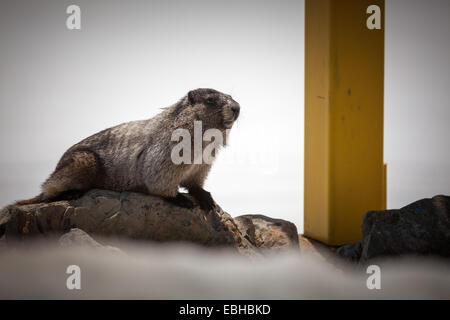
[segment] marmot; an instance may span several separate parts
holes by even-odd
[[[214,208],[214,202],[209,192],[203,190],[203,184],[210,170],[211,164],[204,163],[198,164],[174,164],[171,158],[171,150],[175,142],[171,140],[172,132],[180,127],[188,130],[194,138],[194,121],[201,121],[203,132],[214,127],[225,135],[239,115],[240,106],[232,97],[212,89],[201,88],[191,91],[174,105],[163,109],[163,111],[151,119],[124,123],[97,133],[74,145],[63,154],[54,171],[42,185],[42,193],[34,198],[17,202],[20,205],[59,200],[73,192],[79,193],[94,188],[101,188],[120,192],[124,191],[141,192],[162,197],[179,206],[193,208],[193,202],[177,190],[183,186],[199,203],[202,208],[208,210]]]

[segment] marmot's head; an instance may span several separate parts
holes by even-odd
[[[233,100],[231,96],[212,89],[201,88],[188,92],[187,99],[188,104],[187,109],[191,108],[195,115],[196,120],[203,121],[203,128],[230,129],[234,122],[238,118],[240,111],[240,106],[237,102]]]

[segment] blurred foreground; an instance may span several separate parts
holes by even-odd
[[[160,245],[137,242],[121,243],[120,250],[110,247],[60,247],[43,243],[0,251],[0,299],[7,299],[450,299],[450,266],[448,260],[437,260],[422,257],[398,258],[394,260],[370,262],[381,267],[381,289],[368,290],[366,282],[370,274],[366,274],[366,266],[351,265],[340,261],[324,259],[307,252],[280,253],[252,259],[224,249],[206,249],[194,246],[180,245]],[[81,270],[81,290],[68,290],[65,283],[70,275],[65,273],[68,265],[78,265]]]

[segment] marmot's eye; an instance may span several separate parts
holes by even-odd
[[[214,104],[215,103],[215,99],[213,98],[207,98],[207,103],[210,104]]]

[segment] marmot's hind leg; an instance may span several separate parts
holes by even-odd
[[[42,192],[41,196],[42,200],[46,202],[63,198],[72,198],[91,188],[97,178],[100,167],[96,156],[91,151],[76,151],[63,156],[55,171],[51,175],[42,185]]]

